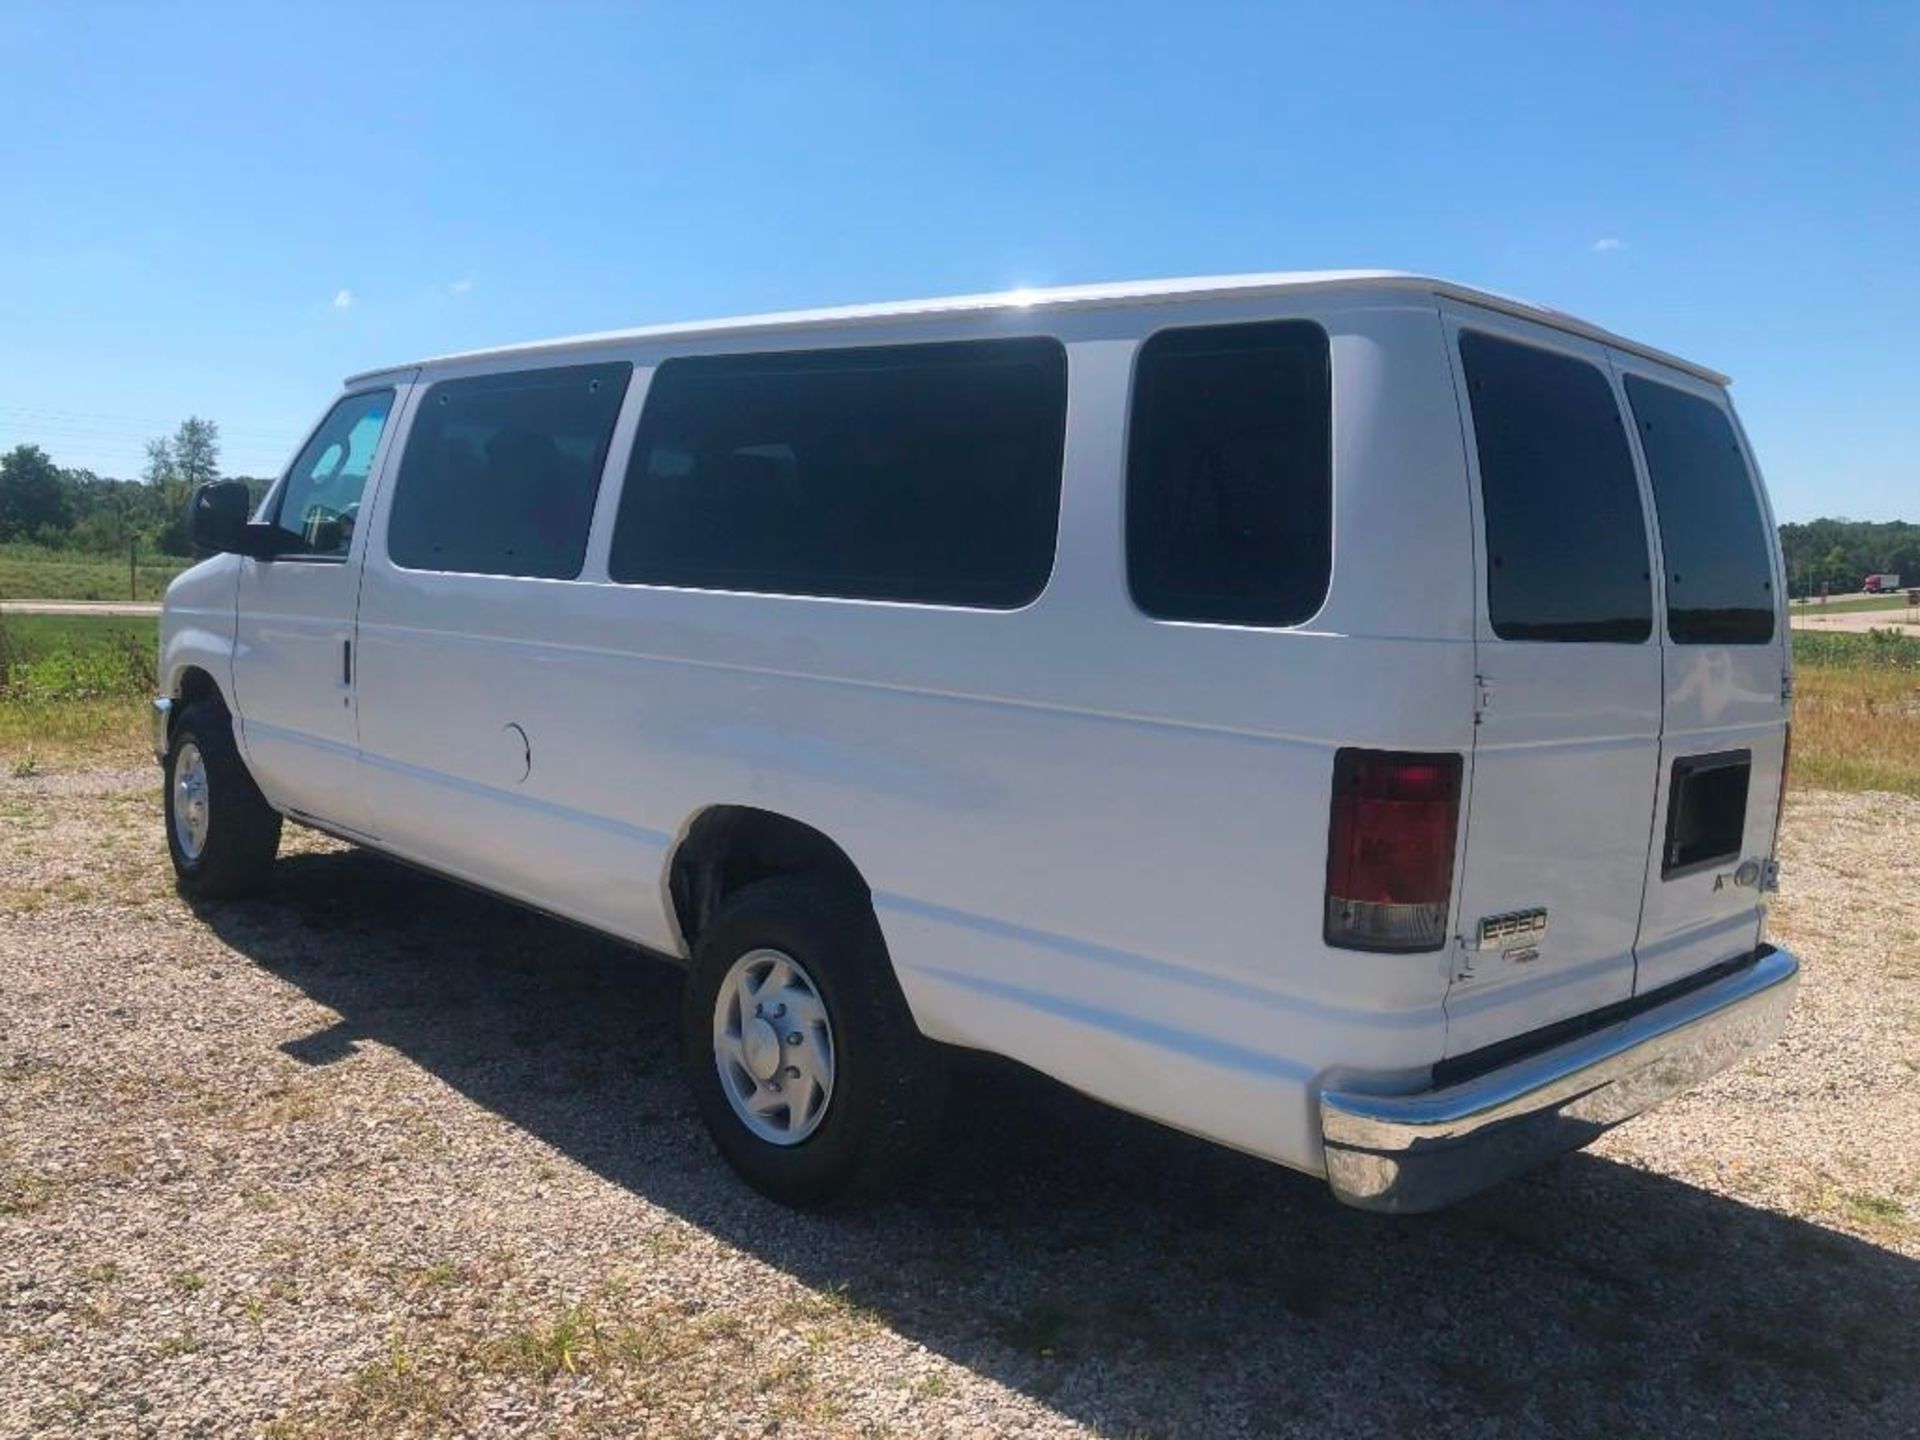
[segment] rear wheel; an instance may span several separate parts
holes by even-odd
[[[686,990],[682,1021],[683,1062],[701,1114],[724,1158],[754,1189],[799,1208],[854,1203],[877,1197],[902,1182],[928,1150],[937,1129],[944,1073],[936,1052],[917,1032],[898,987],[869,903],[841,886],[802,877],[782,877],[753,884],[726,901],[699,938]]]
[[[165,770],[165,817],[168,846],[180,890],[193,897],[222,898],[247,894],[262,885],[277,851],[282,820],[261,795],[238,752],[227,711],[211,701],[198,701],[186,707],[172,726]]]

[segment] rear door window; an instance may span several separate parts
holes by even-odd
[[[388,553],[395,564],[412,569],[537,578],[575,578],[582,568],[601,472],[632,367],[622,362],[520,371],[439,382],[428,389],[419,406],[399,469],[388,535]]]
[[[1704,397],[1632,374],[1624,381],[1649,471],[1663,548],[1669,637],[1677,644],[1764,644],[1773,640],[1775,621],[1771,547],[1750,470],[1731,422],[1723,407]]]
[[[1652,634],[1652,586],[1645,522],[1629,444],[1611,384],[1598,366],[1565,354],[1467,329],[1459,342],[1473,419],[1485,523],[1489,619],[1494,634],[1503,640],[1641,643]]]
[[[1143,343],[1136,368],[1127,473],[1126,544],[1129,589],[1140,610],[1159,619],[1277,627],[1301,624],[1318,611],[1327,594],[1331,565],[1331,386],[1327,332],[1310,322],[1284,321],[1162,330]]]

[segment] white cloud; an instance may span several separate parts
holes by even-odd
[[[332,308],[343,310],[351,308],[354,303],[355,298],[350,289],[340,288],[332,299]]]
[[[1591,250],[1598,253],[1614,251],[1625,248],[1626,241],[1615,237],[1603,237],[1592,242]]]
[[[462,278],[451,282],[448,287],[449,292],[455,295],[460,295],[468,293],[474,288],[475,278],[470,274]]]

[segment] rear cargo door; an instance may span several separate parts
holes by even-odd
[[[1475,736],[1464,861],[1450,962],[1447,1052],[1454,1055],[1630,997],[1634,983],[1634,944],[1644,890],[1660,742],[1661,648],[1655,631],[1650,532],[1617,383],[1603,346],[1513,317],[1442,302],[1473,480],[1477,578]]]
[[[1637,943],[1637,991],[1642,994],[1753,949],[1761,939],[1763,869],[1773,852],[1789,700],[1789,637],[1780,599],[1784,592],[1773,523],[1747,447],[1721,386],[1620,352],[1612,354],[1653,505],[1658,543],[1665,710],[1654,828]]]

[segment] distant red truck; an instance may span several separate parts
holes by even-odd
[[[1896,574],[1879,573],[1866,575],[1863,584],[1864,592],[1870,594],[1889,594],[1901,589],[1901,577]]]

